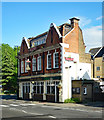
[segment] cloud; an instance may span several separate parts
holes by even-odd
[[[84,29],[83,30],[84,41],[86,46],[86,52],[87,52],[92,48],[102,46],[102,26],[92,26],[92,27]]]
[[[86,17],[78,16],[77,18],[81,19],[80,20],[79,24],[82,28],[91,23],[92,21],[92,20]]]
[[[101,20],[102,18],[102,16],[98,17],[97,16],[96,20]]]

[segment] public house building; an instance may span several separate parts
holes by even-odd
[[[72,81],[77,80],[87,80],[91,79],[91,58],[90,54],[86,53],[85,52],[85,45],[81,28],[79,26],[79,19],[78,19],[74,17],[70,19],[71,23],[65,23],[59,26],[57,26],[53,23],[51,23],[51,24],[48,31],[35,37],[30,38],[26,39],[27,38],[23,37],[21,45],[20,51],[18,54],[18,73],[19,93],[19,98],[22,99],[29,99],[41,101],[60,102],[64,102],[64,100],[72,97]]]

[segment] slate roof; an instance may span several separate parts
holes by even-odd
[[[62,36],[63,26],[65,27],[64,32],[64,36],[69,32],[72,30],[72,26],[68,23],[65,23],[59,26],[57,26],[57,28]],[[45,32],[34,37],[32,37],[28,38],[28,42],[32,40],[43,36],[47,34],[48,32],[49,31]]]
[[[89,50],[89,53],[91,53],[91,55],[94,55],[102,48],[100,47],[96,48],[93,48]]]
[[[96,53],[94,57],[102,57],[104,54],[104,46],[102,47],[101,47],[97,53]]]

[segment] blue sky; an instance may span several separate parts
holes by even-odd
[[[101,38],[102,18],[101,20],[102,12],[102,2],[38,2],[3,2],[2,5],[2,43],[6,43],[13,47],[16,45],[21,45],[22,37],[26,37],[27,38],[35,36],[42,33],[46,31],[48,31],[49,27],[52,22],[56,24],[58,26],[64,23],[69,22],[68,20],[72,17],[76,17],[80,18],[80,26],[83,32],[84,40],[87,47],[86,51],[87,51],[92,47],[96,47],[101,46],[102,39]]]

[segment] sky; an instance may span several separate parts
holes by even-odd
[[[51,23],[55,23],[58,26],[64,23],[70,23],[69,19],[73,17],[76,17],[80,19],[79,25],[83,32],[83,36],[86,47],[86,51],[87,53],[90,49],[91,48],[102,46],[102,2],[3,2],[2,5],[2,43],[8,44],[12,47],[17,46],[17,45],[20,46],[22,41],[22,38],[25,37],[27,38],[36,36],[49,30],[50,25]]]

